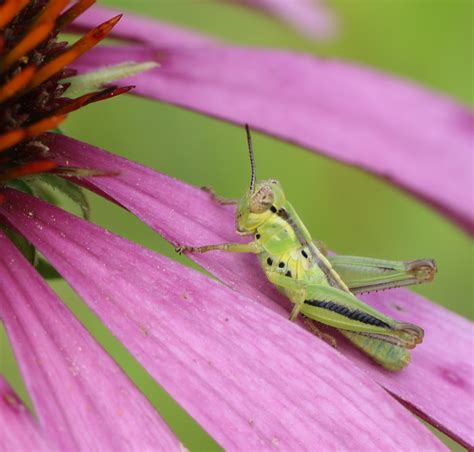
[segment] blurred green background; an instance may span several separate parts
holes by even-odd
[[[252,10],[212,0],[108,0],[99,3],[200,30],[236,44],[286,48],[326,57],[338,57],[366,64],[419,82],[427,87],[447,94],[466,104],[473,105],[472,26],[473,3],[469,0],[333,0],[328,3],[339,17],[340,29],[338,37],[328,42],[315,42],[300,35],[286,26]],[[254,134],[254,143],[259,178],[277,178],[314,236],[340,253],[399,259],[433,257],[438,261],[439,272],[434,283],[413,289],[436,302],[468,318],[473,319],[473,246],[466,235],[429,208],[372,176],[263,135]],[[114,100],[92,105],[72,115],[64,128],[68,135],[104,148],[197,186],[212,185],[222,196],[239,197],[247,187],[248,173],[244,134],[241,128],[171,106],[131,96],[122,96]],[[52,286],[147,395],[183,442],[190,450],[217,450],[218,446],[168,397],[62,281],[53,281]],[[191,265],[186,259],[177,257],[171,246],[131,215],[115,206],[91,195],[93,221],[140,244]],[[3,330],[0,330],[0,370],[17,390],[28,400]]]

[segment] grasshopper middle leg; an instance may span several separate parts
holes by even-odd
[[[361,293],[393,288],[428,282],[433,279],[437,269],[435,261],[431,259],[422,259],[411,261],[395,261],[362,257],[337,255],[328,258],[333,267],[350,289],[352,293]]]

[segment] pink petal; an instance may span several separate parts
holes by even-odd
[[[474,210],[472,206],[472,152],[474,140],[474,117],[471,111],[442,95],[431,92],[411,82],[356,65],[282,51],[239,47],[203,41],[200,35],[189,36],[189,32],[127,15],[113,31],[119,37],[131,38],[144,42],[142,46],[96,48],[77,61],[77,69],[90,70],[99,66],[129,60],[139,61],[158,60],[162,66],[129,79],[136,86],[135,93],[171,103],[239,124],[248,123],[256,129],[376,174],[430,204],[470,233],[474,234]],[[96,8],[79,20],[77,26],[90,25],[114,13],[108,10]]]
[[[46,438],[50,439],[55,449],[68,450],[138,450],[155,449],[180,450],[180,444],[150,404],[107,354],[99,346],[6,237],[0,232],[0,314],[6,329]],[[8,426],[14,428],[19,418],[10,417]],[[24,213],[32,219],[30,227],[34,227],[33,210]]]
[[[323,449],[381,449],[386,450],[445,449],[432,434],[387,394],[328,346],[281,317],[195,271],[153,253],[52,206],[22,193],[8,190],[8,201],[0,209],[0,214],[31,240],[79,293],[110,329],[169,393],[225,448],[231,450],[310,449],[316,444]]]
[[[322,0],[233,0],[237,3],[250,6],[268,13],[293,26],[301,32],[313,38],[330,38],[336,33],[337,29],[336,19],[332,11],[325,6]],[[211,39],[197,33],[178,28],[161,22],[160,27],[156,28],[157,21],[126,13],[127,18],[127,26],[122,28],[119,33],[121,37],[142,42],[159,45],[183,45],[187,46],[214,42]],[[72,30],[84,30],[107,20],[121,11],[95,6],[77,18],[70,28]],[[224,1],[234,1],[232,0],[220,0]]]
[[[469,375],[473,374],[472,352],[473,340],[472,323],[406,290],[396,290],[369,297],[369,301],[396,318],[420,324],[426,331],[425,342],[414,351],[412,364],[405,370],[397,374],[385,372],[351,347],[350,357],[370,373],[373,378],[439,428],[462,443],[472,446],[474,442],[471,421],[474,417],[473,388]],[[140,218],[172,243],[195,245],[239,241],[234,228],[233,209],[212,203],[208,195],[200,190],[122,158],[64,136],[50,135],[49,144],[56,159],[69,164],[117,171],[119,176],[111,178],[94,178],[88,180],[89,185],[108,195]],[[231,287],[275,310],[287,317],[290,303],[271,286],[263,275],[254,256],[215,252],[203,255],[193,255],[189,256]],[[393,307],[400,304],[403,312]]]
[[[474,431],[473,427],[474,411],[474,363],[473,359],[474,343],[474,330],[473,323],[441,307],[434,305],[422,297],[408,290],[402,289],[383,293],[378,293],[362,296],[364,300],[389,316],[420,325],[425,329],[424,343],[412,352],[413,362],[403,373],[403,379],[395,374],[380,371],[378,367],[367,360],[357,360],[360,364],[372,376],[410,408],[438,428],[469,449],[474,448]],[[349,356],[356,358],[360,353],[349,344],[340,345]]]
[[[307,0],[224,0],[222,1],[238,3],[258,9],[276,17],[292,26],[304,34],[314,38],[327,38],[333,36],[336,28],[335,19],[330,10],[325,6],[323,1]]]
[[[10,387],[4,378],[0,374],[0,451],[25,451],[29,450],[34,451],[51,450],[50,444],[46,441],[35,420],[28,410]]]

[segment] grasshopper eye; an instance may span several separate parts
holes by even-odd
[[[251,198],[249,202],[249,208],[250,212],[255,213],[262,213],[271,208],[273,204],[274,200],[274,195],[272,189],[268,186],[264,186],[258,190]]]

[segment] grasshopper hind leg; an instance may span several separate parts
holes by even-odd
[[[383,340],[376,339],[372,337],[357,333],[345,330],[339,330],[350,342],[384,368],[390,371],[395,372],[399,371],[406,367],[410,362],[411,358],[410,352],[404,348],[390,343]]]
[[[384,340],[378,339],[362,333],[358,333],[346,330],[337,330],[356,347],[373,360],[387,370],[394,372],[400,371],[410,363],[411,359],[411,354],[407,349],[393,344]],[[317,326],[317,322],[304,316],[304,321],[305,325],[310,332],[324,341],[333,347],[337,349],[337,342],[336,338],[329,334],[324,332]]]

